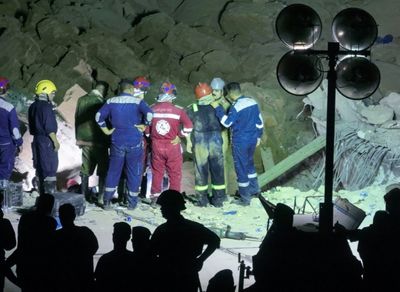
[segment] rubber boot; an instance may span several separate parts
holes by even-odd
[[[87,202],[92,203],[92,200],[91,195],[89,189],[89,177],[86,175],[81,174],[81,193],[84,195]]]
[[[215,207],[223,207],[223,202],[227,200],[227,195],[226,197],[225,189],[223,190],[212,190],[211,204]]]
[[[8,180],[0,180],[0,207],[6,209],[12,206],[9,206],[9,199],[7,195],[8,187]]]
[[[56,183],[58,182],[54,181],[46,181],[46,179],[43,183],[43,185],[44,193],[54,195],[56,192]]]
[[[98,207],[103,207],[104,198],[105,184],[105,178],[103,177],[99,177],[98,188],[99,191],[98,194],[96,202],[96,205],[100,206]]]
[[[200,207],[205,207],[207,206],[209,202],[208,193],[204,192],[206,193],[198,193],[195,195],[197,202],[193,205]]]
[[[103,209],[108,211],[111,210],[112,210],[111,201],[109,200],[104,200],[103,203]]]

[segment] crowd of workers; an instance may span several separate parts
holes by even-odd
[[[214,78],[210,84],[198,83],[193,90],[197,101],[187,108],[183,108],[173,103],[177,96],[176,86],[168,81],[162,83],[155,103],[150,106],[144,101],[144,97],[150,86],[149,80],[142,75],[134,79],[123,79],[119,84],[118,95],[107,99],[108,83],[99,80],[88,94],[79,98],[75,114],[76,144],[82,149],[81,190],[88,201],[94,201],[105,209],[111,209],[111,202],[122,178],[126,180],[127,190],[126,195],[128,209],[135,209],[139,200],[143,175],[146,171],[146,165],[150,165],[152,177],[150,201],[153,205],[164,188],[164,176],[168,177],[169,189],[181,191],[182,169],[183,160],[181,139],[186,139],[187,150],[193,154],[195,170],[195,193],[194,200],[198,206],[206,206],[210,204],[220,208],[227,199],[226,190],[226,173],[225,168],[228,144],[230,144],[237,178],[239,198],[233,202],[245,206],[249,205],[251,197],[260,193],[253,159],[255,148],[259,145],[263,131],[263,121],[258,105],[253,99],[242,94],[239,83],[233,82],[227,84],[220,78]],[[53,194],[57,188],[56,174],[58,165],[58,152],[60,145],[57,139],[57,123],[53,100],[57,90],[56,86],[51,80],[41,80],[35,87],[36,98],[29,108],[28,117],[29,131],[33,138],[32,147],[33,161],[40,195],[46,193]],[[22,147],[22,142],[17,115],[14,106],[7,101],[7,94],[10,84],[6,78],[0,77],[0,180],[2,189],[6,189],[14,164],[16,150]],[[95,199],[89,189],[89,178],[96,170],[99,178],[98,193]]]

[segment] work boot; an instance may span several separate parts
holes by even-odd
[[[92,203],[92,200],[91,195],[89,189],[89,177],[86,175],[81,174],[81,193],[84,195],[87,202]]]
[[[112,208],[111,201],[109,200],[104,200],[102,209],[107,211],[112,210]]]
[[[43,183],[43,185],[44,193],[54,195],[56,192],[56,186],[57,182],[55,181],[46,181],[46,179]]]
[[[194,203],[195,206],[202,207],[206,207],[208,204],[209,203],[208,194],[196,194],[195,196],[197,200],[198,201]]]
[[[104,198],[105,184],[104,179],[100,178],[99,179],[98,188],[98,192],[97,199],[95,203],[97,206],[102,207],[103,207]]]

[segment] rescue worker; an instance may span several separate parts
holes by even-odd
[[[151,109],[143,99],[144,91],[134,87],[134,82],[131,80],[123,80],[120,85],[121,93],[120,95],[109,99],[96,114],[96,121],[106,135],[111,135],[111,143],[109,167],[107,173],[104,200],[104,209],[111,209],[111,200],[120,180],[122,170],[124,169],[127,178],[128,196],[128,209],[133,209],[137,206],[139,189],[142,175],[143,163],[143,132],[146,126],[141,124],[144,116],[146,124],[151,122],[153,114]],[[111,125],[111,129],[108,128],[107,121]]]
[[[226,115],[222,106],[216,100],[211,104],[216,110],[216,114],[223,126],[231,128],[232,134],[232,150],[239,191],[240,199],[234,202],[239,205],[246,206],[250,204],[251,197],[256,195],[260,192],[254,162],[254,155],[255,149],[260,143],[264,125],[262,117],[257,103],[252,98],[242,95],[241,91],[240,84],[236,82],[231,82],[226,86],[227,96],[233,103]]]
[[[234,165],[232,157],[232,153],[230,147],[230,134],[228,128],[222,127],[221,134],[223,142],[222,147],[223,156],[224,160],[224,175],[225,179],[226,193],[234,193],[237,188],[236,184],[233,180],[235,175],[234,171],[231,167]],[[226,113],[232,103],[228,102],[224,96],[224,90],[225,84],[224,80],[218,77],[214,77],[211,82],[210,85],[213,91],[212,93],[214,100],[219,102],[222,106]]]
[[[198,291],[200,284],[198,272],[201,270],[204,262],[220,245],[220,238],[213,232],[201,224],[186,219],[179,213],[186,208],[185,201],[181,193],[174,190],[167,190],[162,192],[157,201],[161,208],[161,214],[167,221],[156,228],[151,238],[151,245],[152,251],[156,258],[156,266],[159,274],[155,278],[160,280],[156,283],[162,287],[156,291],[175,292],[193,292]],[[206,244],[207,248],[203,249]]]
[[[21,151],[23,141],[19,129],[19,123],[15,108],[12,104],[6,101],[7,97],[7,92],[9,88],[9,80],[3,77],[0,77],[0,191],[7,192],[9,181],[14,165],[16,153]]]
[[[147,158],[149,151],[149,142],[147,139],[146,135],[143,135],[143,167],[141,183],[139,197],[143,199],[143,191],[145,198],[146,190],[147,178],[146,174],[147,164]],[[123,172],[117,189],[118,195],[118,201],[121,206],[127,206],[127,193],[126,174]],[[147,92],[150,86],[150,81],[144,76],[139,76],[135,78],[133,84],[137,92],[141,91]],[[138,96],[144,98],[144,95]]]
[[[75,127],[76,145],[80,147],[82,151],[81,182],[81,192],[84,194],[87,201],[92,203],[91,193],[89,190],[89,178],[93,173],[97,165],[97,174],[99,178],[97,204],[103,205],[104,188],[108,165],[108,156],[109,138],[100,129],[96,123],[94,118],[98,110],[103,106],[108,89],[108,84],[103,81],[98,81],[95,85],[94,89],[89,93],[79,98],[75,113]]]
[[[54,83],[49,80],[40,80],[35,87],[36,100],[30,105],[28,112],[28,118],[30,134],[34,136],[32,144],[33,162],[39,185],[39,192],[41,196],[45,193],[54,194],[56,190],[56,173],[58,166],[58,152],[60,145],[56,136],[57,130],[57,123],[52,101],[53,101],[57,89]]]
[[[187,137],[192,130],[193,126],[191,121],[185,112],[183,108],[175,105],[171,102],[176,98],[176,89],[175,85],[169,82],[165,82],[161,84],[160,93],[157,98],[157,103],[151,106],[154,113],[154,117],[151,123],[150,130],[151,148],[152,146],[151,155],[152,183],[151,190],[151,198],[154,202],[161,192],[163,183],[164,172],[166,171],[170,183],[169,188],[180,192],[182,173],[182,165],[183,161],[181,143],[180,145],[181,137]]]
[[[195,95],[198,103],[192,104],[188,111],[188,115],[193,123],[193,131],[187,141],[189,148],[189,152],[194,154],[195,174],[195,193],[198,201],[197,206],[205,206],[209,203],[208,192],[209,187],[208,183],[209,175],[211,176],[211,183],[212,195],[210,199],[211,204],[216,207],[223,207],[223,202],[226,198],[226,191],[224,173],[223,141],[221,133],[222,127],[215,113],[215,109],[210,104],[214,99],[212,88],[206,83],[199,83],[195,88]]]

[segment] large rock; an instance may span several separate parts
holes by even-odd
[[[110,37],[99,36],[97,37],[93,36],[82,41],[82,45],[86,48],[86,51],[88,62],[91,66],[91,60],[95,60],[97,63],[101,64],[103,68],[107,69],[122,78],[133,77],[141,74],[145,68],[144,64],[139,61],[133,50],[121,43]]]
[[[73,43],[77,36],[79,32],[78,28],[71,25],[62,22],[53,16],[52,18],[46,18],[41,21],[37,23],[37,32],[40,39],[43,40],[43,44],[48,45],[53,45],[54,43],[67,45]]]
[[[248,43],[255,42],[264,43],[272,40],[274,36],[273,30],[276,13],[284,6],[282,4],[274,2],[272,3],[259,3],[237,2],[231,2],[226,8],[222,15],[220,20],[221,28],[226,34],[232,37],[239,35],[241,35],[247,39]]]
[[[145,38],[152,38],[158,41],[162,40],[166,36],[168,32],[175,24],[175,20],[165,13],[155,13],[157,14],[152,14],[141,19],[141,21],[129,32],[123,37],[128,38],[132,38],[138,41],[142,40]]]
[[[173,51],[183,56],[184,56],[200,51],[208,52],[216,49],[228,51],[229,47],[223,40],[210,36],[200,32],[194,28],[192,28],[184,24],[180,23],[173,27],[164,41],[171,49]]]
[[[219,16],[222,11],[228,0],[204,0],[200,1],[196,0],[185,0],[176,10],[173,15],[178,22],[182,22],[190,26],[195,27],[207,26],[219,31]]]

